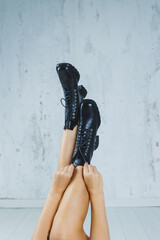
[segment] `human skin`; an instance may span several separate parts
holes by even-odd
[[[105,209],[105,202],[103,188],[103,183],[102,176],[98,171],[96,167],[88,164],[89,163],[85,163],[83,170],[83,174],[85,183],[89,193],[91,204],[91,224],[90,239],[93,240],[98,240],[96,239],[104,240],[108,240],[110,239],[109,235],[109,231],[107,219]]]
[[[90,198],[91,204],[91,226],[90,239],[109,240],[109,234],[107,220],[105,210],[105,206],[103,190],[103,184],[101,175],[96,170],[96,168],[91,166],[92,165],[78,166],[75,170],[73,165],[69,166],[70,165],[74,149],[77,130],[76,126],[73,131],[69,130],[65,130],[63,134],[60,151],[58,165],[58,169],[53,178],[51,189],[48,195],[47,200],[36,227],[32,240],[46,240],[50,231],[50,235],[49,239],[60,240],[86,240],[90,238],[85,234],[83,228],[83,224],[88,210],[89,200]]]
[[[55,192],[55,186],[54,188],[52,183],[52,185],[48,195],[46,202],[44,206],[41,214],[32,237],[32,240],[46,240],[48,235],[49,235],[54,217],[58,209],[59,205],[60,202],[63,195],[63,192],[59,193]],[[58,165],[57,170],[58,171],[65,167],[68,167],[71,163],[71,161],[74,149],[76,138],[77,130],[78,126],[76,126],[72,131],[68,129],[64,130],[63,132],[60,149],[58,161]],[[62,179],[62,183],[63,181],[63,174],[62,176],[58,174],[55,173],[53,177],[53,181],[52,182],[56,183],[58,179]],[[69,183],[72,176],[68,179],[68,185]]]
[[[61,143],[59,155],[58,164],[58,169],[59,169],[68,165],[71,164],[72,157],[75,145],[76,139],[77,130],[78,126],[77,126],[72,130],[67,129],[63,131],[63,133]]]
[[[46,202],[39,219],[33,235],[32,238],[32,240],[42,240],[47,239],[48,234],[51,227],[54,216],[58,208],[59,203],[64,192],[66,188],[69,183],[74,171],[74,167],[72,163],[71,165],[64,167],[59,170],[56,171],[53,178],[52,185],[47,198]]]
[[[83,224],[87,214],[89,203],[89,195],[85,184],[83,178],[83,166],[79,166],[74,170],[74,174],[62,198],[54,219],[50,234],[50,240],[59,240],[57,239],[66,240],[84,240],[82,239],[86,240],[89,238],[86,234],[83,229]]]

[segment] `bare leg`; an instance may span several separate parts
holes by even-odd
[[[67,239],[74,240],[84,240],[88,239],[88,238],[83,229],[83,224],[88,210],[89,200],[89,195],[84,182],[82,173],[83,169],[83,167],[82,166],[78,166],[75,170],[74,176],[73,177],[64,194],[59,207],[55,216],[51,230],[50,237],[50,239],[59,240],[69,240]]]
[[[89,200],[89,196],[83,179],[82,172],[83,168],[80,166],[75,169],[74,175],[63,196],[53,222],[50,234],[50,239],[58,240],[63,239],[71,239],[69,240],[76,239],[88,239],[87,235],[83,232],[83,224],[88,210]],[[78,126],[76,126],[73,131],[68,129],[66,129],[63,133],[60,150],[58,164],[58,169],[62,168],[71,163],[73,153],[75,145],[77,130]]]
[[[77,130],[78,126],[76,126],[73,130],[69,130],[69,129],[64,130],[62,138],[60,150],[58,164],[58,171],[61,168],[66,166],[67,165],[71,164],[71,161],[75,145]]]

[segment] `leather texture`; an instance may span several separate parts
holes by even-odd
[[[80,118],[77,135],[75,148],[72,160],[73,165],[76,167],[80,165],[83,166],[86,161],[90,164],[92,156],[93,156],[93,151],[98,147],[99,143],[99,138],[96,134],[101,122],[100,115],[96,102],[90,99],[84,99],[80,107]]]
[[[64,98],[60,99],[65,101],[65,120],[64,129],[68,129],[73,130],[76,125],[78,124],[79,118],[79,108],[81,103],[83,99],[87,94],[87,92],[85,88],[81,85],[82,86],[78,86],[80,75],[76,68],[70,64],[68,63],[59,63],[58,65],[57,63],[56,70],[58,75],[63,89],[64,94]]]

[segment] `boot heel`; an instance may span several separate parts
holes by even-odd
[[[99,136],[97,135],[94,141],[94,150],[96,150],[98,148],[99,144]]]
[[[83,85],[79,85],[81,86],[78,86],[79,92],[82,97],[85,98],[87,94],[87,90],[85,89]]]

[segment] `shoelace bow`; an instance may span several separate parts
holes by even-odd
[[[62,106],[66,107],[65,108],[69,107],[73,105],[72,102],[73,97],[72,90],[65,90],[64,92],[65,98],[61,98],[60,103],[61,101]],[[65,105],[64,106],[63,101],[65,101]]]

